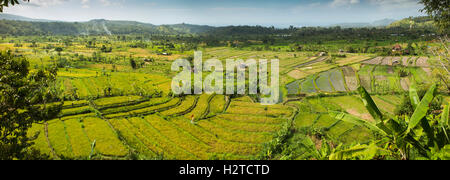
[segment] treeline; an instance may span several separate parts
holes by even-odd
[[[213,27],[186,24],[166,25],[157,26],[155,25],[130,21],[119,21],[97,20],[92,20],[88,22],[36,22],[26,21],[4,20],[0,20],[0,34],[7,35],[23,36],[44,35],[118,35],[143,34],[168,35],[188,34],[195,33],[202,33],[211,29]]]
[[[276,41],[291,42],[316,43],[320,44],[321,42],[345,40],[375,40],[384,41],[393,39],[393,37],[397,37],[399,39],[432,39],[431,35],[436,34],[436,31],[429,29],[413,29],[401,27],[385,28],[352,28],[330,27],[308,27],[284,29],[278,29],[271,27],[262,27],[258,26],[254,27],[242,26],[236,27],[224,27],[215,29],[202,35],[202,37],[210,42],[227,41],[246,41],[251,40],[274,44]]]

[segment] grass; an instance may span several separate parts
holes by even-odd
[[[89,106],[84,106],[82,107],[66,109],[63,109],[60,114],[61,117],[77,115],[91,113],[89,112],[93,112],[92,108]]]
[[[292,113],[291,110],[287,109],[274,109],[270,108],[264,109],[266,108],[250,107],[245,107],[245,108],[238,106],[233,106],[235,107],[230,107],[227,111],[227,113],[235,114],[252,115],[259,115],[271,117],[275,117],[288,116]]]
[[[313,93],[317,92],[314,82],[314,76],[308,76],[305,80],[301,85],[301,92],[304,93]]]
[[[228,107],[228,97],[223,95],[205,95],[176,98],[168,97],[171,90],[171,78],[176,73],[170,71],[170,65],[174,59],[191,55],[192,51],[181,52],[170,50],[174,54],[170,56],[155,55],[156,51],[163,46],[154,44],[146,48],[130,48],[131,42],[120,42],[102,36],[102,43],[109,41],[113,47],[113,52],[100,54],[105,57],[102,62],[86,61],[78,61],[74,53],[88,57],[98,49],[85,47],[83,43],[77,42],[64,48],[63,57],[70,59],[73,68],[59,68],[56,88],[61,89],[65,100],[60,118],[50,121],[49,130],[49,141],[57,155],[82,159],[89,157],[91,143],[96,139],[95,158],[106,157],[110,159],[125,158],[132,153],[138,153],[139,157],[146,159],[153,159],[163,156],[167,159],[253,159],[263,148],[263,143],[273,140],[273,136],[293,113],[293,108],[284,105],[262,106],[257,102],[257,98],[246,96],[232,99]],[[213,48],[200,47],[204,52],[204,60],[215,57],[223,61],[228,58],[257,59],[280,59],[281,88],[287,83],[297,81],[290,88],[295,95],[301,92],[308,96],[323,92],[330,94],[337,92],[354,91],[359,82],[371,92],[389,92],[402,90],[398,71],[403,68],[412,74],[406,78],[419,83],[427,83],[430,79],[422,68],[381,66],[382,61],[374,60],[374,65],[361,65],[361,61],[371,58],[372,54],[346,54],[347,58],[337,58],[334,64],[319,61],[301,66],[300,65],[317,59],[324,60],[329,57],[317,57],[317,52],[290,52],[290,45],[279,45],[271,46],[275,51],[255,51],[254,48],[265,48],[257,45],[240,48],[221,47]],[[313,128],[322,129],[327,136],[344,143],[364,142],[372,138],[368,130],[348,123],[337,122],[327,115],[328,110],[341,110],[371,121],[370,116],[357,96],[341,96],[337,97],[307,98],[288,103],[298,105],[299,114],[295,117],[293,125],[296,129]],[[29,130],[29,136],[40,133],[33,146],[45,153],[54,156],[45,136],[44,125],[36,124]],[[41,68],[54,62],[50,57],[53,52],[33,55],[30,48],[18,48],[23,56],[29,57],[31,65]],[[401,97],[394,95],[378,95],[373,97],[382,110],[389,113],[401,102]],[[129,55],[138,60],[152,57],[156,61],[146,64],[140,69],[131,69],[128,57]],[[1,44],[0,48],[14,48],[12,44]],[[301,98],[294,95],[289,100]],[[355,71],[360,71],[358,80]],[[40,43],[41,47],[50,43]],[[191,124],[191,116],[196,120]],[[54,41],[53,45],[62,46]],[[417,58],[412,58],[415,65]],[[182,45],[175,43],[176,48]]]
[[[220,114],[222,115],[218,115],[217,117],[228,120],[232,120],[235,122],[254,123],[260,124],[258,123],[267,124],[279,124],[286,121],[280,118],[275,118],[264,116],[255,116],[243,114]]]
[[[385,101],[381,98],[377,96],[372,96],[372,97],[374,101],[377,106],[378,107],[383,111],[388,113],[392,115],[394,114],[394,111],[396,107],[396,105],[390,103]]]
[[[322,114],[316,121],[314,125],[313,126],[317,128],[327,128],[331,126],[332,125],[337,122],[337,120],[331,117],[327,114]]]
[[[245,143],[229,141],[221,138],[217,135],[212,132],[197,125],[192,124],[189,120],[182,118],[176,118],[169,121],[173,124],[194,136],[200,140],[211,146],[211,151],[218,154],[229,154],[240,155],[240,156],[254,155],[262,148],[258,145]]]
[[[127,103],[135,101],[142,99],[142,97],[138,96],[120,96],[116,97],[111,97],[98,99],[94,101],[94,104],[99,107],[102,107],[110,105],[118,104]]]
[[[74,156],[79,158],[88,157],[90,153],[91,149],[91,143],[90,143],[88,138],[84,132],[82,127],[79,121],[79,119],[69,119],[71,120],[64,121],[64,123],[66,127],[67,135],[71,144]]]
[[[177,98],[173,98],[175,99],[172,99],[166,103],[157,105],[155,106],[151,106],[146,108],[138,109],[126,112],[123,112],[114,114],[110,114],[103,116],[106,118],[113,118],[129,116],[134,116],[144,114],[150,114],[158,111],[159,110],[169,108],[176,105],[180,102],[181,99]]]
[[[208,109],[208,102],[210,99],[211,95],[205,94],[201,94],[199,98],[197,103],[194,109],[190,112],[183,116],[189,119],[197,120],[203,117],[207,111]]]
[[[89,104],[90,103],[86,100],[80,100],[78,101],[65,101],[63,105],[63,107],[64,109],[77,107],[81,106],[85,106]]]
[[[193,110],[191,109],[195,107],[197,102],[197,97],[193,96],[187,96],[182,102],[180,106],[161,112],[162,115],[167,116],[171,116],[186,113],[190,113],[187,111]]]
[[[176,159],[187,160],[196,159],[196,157],[192,154],[183,149],[178,146],[173,142],[163,135],[156,129],[143,119],[138,117],[134,117],[136,118],[131,118],[127,120],[136,128],[137,132],[138,131],[145,137],[151,139],[157,143],[162,150],[162,152],[164,156],[170,159]]]
[[[372,133],[367,128],[355,126],[357,127],[354,128],[350,131],[348,131],[341,136],[340,141],[347,144],[354,143],[365,143],[372,139],[373,137]]]
[[[224,95],[215,95],[209,104],[209,112],[208,116],[213,116],[219,113],[222,113],[224,110],[226,102],[225,97]]]
[[[285,106],[280,105],[266,106],[258,104],[247,102],[235,101],[233,100],[230,105],[231,106],[227,109],[227,113],[236,114],[240,114],[255,115],[273,117],[280,117],[282,116],[286,117],[292,114],[292,110],[289,108]]]
[[[341,121],[337,123],[337,124],[327,131],[327,134],[336,139],[340,138],[342,134],[348,131],[354,127],[354,125],[352,124]]]
[[[37,149],[38,150],[43,154],[48,155],[52,158],[53,158],[52,150],[50,149],[44,130],[44,125],[40,124],[33,124],[33,126],[28,130],[27,135],[30,138],[35,138],[33,137],[38,136],[33,141],[34,144],[30,147]]]
[[[172,142],[173,142],[178,146],[184,149],[195,156],[197,160],[198,159],[208,159],[211,154],[207,153],[210,147],[203,142],[194,137],[189,135],[189,134],[172,127],[170,123],[160,117],[155,115],[151,115],[144,118],[146,122],[157,130],[162,135],[168,138]]]
[[[130,146],[136,150],[140,153],[148,158],[154,157],[158,154],[164,154],[164,152],[157,143],[153,140],[144,136],[142,131],[141,132],[126,119],[112,119],[108,121],[113,125],[113,126],[121,135],[127,143]]]
[[[274,132],[279,130],[280,129],[280,125],[274,124],[254,123],[242,122],[218,117],[214,117],[211,121],[216,124],[230,130],[237,131],[257,132]]]
[[[66,128],[63,122],[61,121],[55,121],[48,123],[48,138],[51,145],[55,152],[59,157],[71,158],[75,157],[74,156],[70,142],[66,132]]]
[[[298,114],[294,122],[295,123],[295,127],[300,128],[305,127],[309,127],[313,125],[316,120],[316,119],[320,116],[314,113],[310,113],[302,112],[299,114]]]
[[[88,137],[90,142],[96,141],[95,152],[105,156],[111,156],[122,157],[128,155],[128,148],[119,140],[118,136],[111,128],[106,121],[102,120],[102,119],[90,117],[83,119],[83,123],[85,131]]]
[[[198,122],[198,126],[208,130],[213,133],[217,137],[231,142],[248,143],[261,144],[259,143],[267,142],[271,138],[270,134],[264,133],[259,133],[247,132],[235,130],[226,129],[226,128],[217,124],[216,124],[210,120],[204,120]]]
[[[162,104],[168,102],[170,99],[166,97],[161,97],[163,98],[152,98],[149,100],[138,104],[125,106],[118,107],[105,109],[101,111],[104,114],[111,114],[123,112],[127,112],[129,111],[141,109],[153,106]]]

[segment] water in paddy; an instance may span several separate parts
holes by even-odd
[[[343,74],[340,69],[332,69],[330,73],[330,77],[329,77],[331,82],[333,86],[336,91],[342,91],[340,92],[346,91],[346,89],[344,83],[344,79]]]
[[[297,80],[295,81],[290,83],[286,85],[287,91],[288,91],[288,95],[294,95],[299,93],[300,91],[300,83],[303,81],[301,80]]]
[[[330,83],[329,76],[330,78],[330,71],[326,71],[328,72],[324,72],[319,75],[319,78],[316,79],[316,83],[318,88],[322,91],[327,92],[333,92],[333,88]]]
[[[301,92],[304,93],[313,93],[317,92],[317,91],[314,84],[314,76],[309,76],[301,85],[302,89],[301,87]]]

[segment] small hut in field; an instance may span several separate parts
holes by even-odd
[[[392,49],[393,52],[401,52],[402,51],[402,47],[398,44],[396,44]]]

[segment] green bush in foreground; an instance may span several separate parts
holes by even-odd
[[[341,150],[336,150],[330,154],[329,159],[335,160],[342,159],[398,159],[402,160],[417,159],[430,159],[434,160],[441,159],[450,160],[450,139],[448,135],[450,132],[450,127],[448,123],[449,111],[449,105],[445,106],[443,112],[438,115],[435,115],[429,112],[430,106],[436,94],[437,86],[433,85],[427,91],[422,99],[420,99],[414,86],[410,90],[411,103],[414,108],[414,113],[410,116],[405,116],[389,117],[382,114],[367,91],[362,86],[358,89],[365,106],[376,122],[372,123],[345,113],[330,110],[329,114],[339,120],[366,127],[382,138],[375,140],[369,145],[357,145]]]

